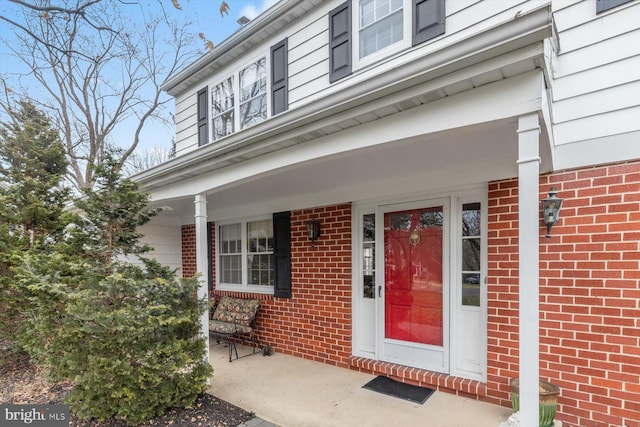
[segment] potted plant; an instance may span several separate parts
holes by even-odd
[[[539,398],[540,412],[539,427],[549,427],[554,425],[554,419],[557,407],[557,400],[559,393],[559,387],[549,382],[540,380],[539,383]],[[519,378],[514,378],[510,380],[511,392],[511,398],[512,406],[515,412],[519,412]]]

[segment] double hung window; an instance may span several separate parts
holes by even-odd
[[[212,90],[212,95],[213,139],[215,140],[228,135],[235,131],[235,127],[234,78],[231,76],[221,83],[215,86]]]
[[[211,140],[215,141],[266,120],[269,114],[275,115],[288,110],[288,40],[286,38],[270,47],[269,62],[266,55],[246,65],[212,86],[210,90],[206,87],[198,91],[196,103],[197,113],[198,145],[206,145],[209,141],[209,126],[211,130]],[[270,98],[272,103],[271,111],[267,110]],[[271,78],[270,86],[267,81],[269,74]],[[268,63],[271,68],[267,70]]]
[[[403,0],[359,0],[358,13],[359,49],[359,58],[362,59],[394,44],[401,42],[404,38],[404,11]]]
[[[218,224],[218,240],[218,281],[217,288],[228,290],[250,290],[256,292],[272,292],[275,278],[274,239],[273,222],[271,218],[220,224]]]
[[[240,129],[259,123],[267,118],[267,84],[266,61],[264,57],[240,71],[239,75],[240,91]]]
[[[386,57],[389,57],[402,50],[435,39],[445,33],[445,0],[348,0],[329,12],[329,81],[332,83],[348,76],[356,69],[367,66]]]
[[[243,129],[261,122],[267,118],[267,81],[266,58],[263,57],[243,68],[213,87],[211,91],[211,101],[212,129],[213,141],[234,133],[237,129]]]

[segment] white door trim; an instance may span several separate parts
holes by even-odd
[[[381,271],[377,276],[376,321],[377,355],[380,360],[421,368],[443,373],[449,373],[450,329],[450,274],[451,270],[449,253],[450,249],[450,197],[442,197],[408,202],[379,205],[376,211],[376,242],[380,248],[377,252],[376,264]],[[384,268],[385,264],[384,247],[384,213],[393,212],[432,207],[443,206],[443,245],[442,249],[443,287],[443,347],[431,345],[401,341],[385,337],[385,285]]]

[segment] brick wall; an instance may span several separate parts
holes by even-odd
[[[271,295],[240,292],[214,291],[214,294],[258,298],[262,300],[257,327],[259,342],[273,346],[278,352],[334,365],[346,367],[351,353],[351,318],[352,314],[351,287],[351,205],[346,204],[291,212],[291,243],[292,299],[276,298]],[[312,218],[321,220],[321,236],[312,247],[307,235],[305,222]]]
[[[189,225],[183,225],[181,229],[182,239],[181,237],[182,247],[182,277],[191,277],[195,275],[197,271],[196,266],[196,238],[195,227],[194,223]]]
[[[558,189],[558,196],[565,199],[559,221],[553,228],[551,238],[546,240],[544,226],[540,226],[540,377],[558,385],[561,389],[558,418],[568,426],[594,427],[615,426],[639,427],[640,422],[640,163],[636,162],[545,175],[540,177],[540,199],[545,198],[551,185]],[[489,184],[489,227],[488,250],[489,263],[488,306],[488,369],[487,400],[509,407],[508,379],[518,375],[518,256],[517,179]]]
[[[196,239],[195,224],[182,225],[182,277],[192,277],[197,273],[196,258]],[[211,238],[212,242],[215,242],[215,224],[212,222],[208,223],[211,230]],[[215,282],[215,263],[212,263],[211,270],[211,277]],[[215,260],[215,244],[212,243],[211,252],[211,259]]]
[[[615,426],[640,427],[640,256],[640,161],[540,176],[540,199],[547,197],[548,188],[554,185],[565,200],[558,224],[553,227],[551,239],[544,238],[545,226],[540,223],[540,375],[561,387],[558,418],[568,426],[594,427]],[[218,294],[260,298],[263,302],[258,327],[260,342],[271,344],[279,352],[345,367],[351,363],[351,205],[340,205],[292,212],[292,255],[293,299],[276,299],[270,295],[213,291]],[[489,184],[488,279],[488,380],[486,386],[463,392],[503,406],[510,406],[508,380],[518,374],[518,181],[513,179]],[[183,267],[185,275],[195,274],[195,227],[183,226]],[[313,248],[305,234],[305,220],[318,217],[322,224],[322,236]],[[447,383],[456,380],[442,375],[443,388],[460,389]]]

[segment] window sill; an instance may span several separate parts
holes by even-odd
[[[261,286],[239,285],[234,285],[222,284],[218,283],[214,289],[220,291],[239,292],[270,295],[274,294],[274,286]]]

